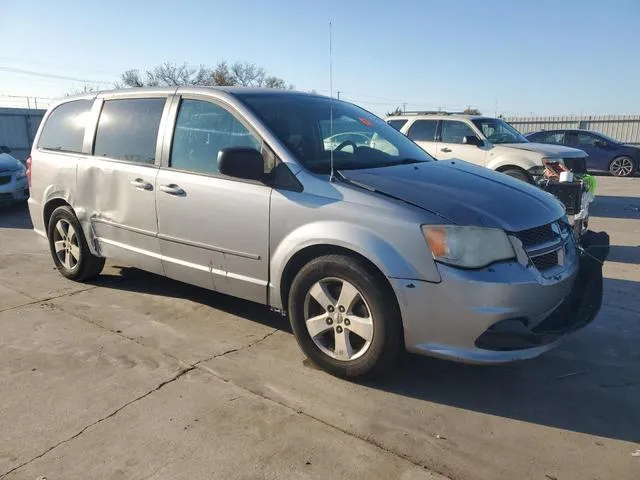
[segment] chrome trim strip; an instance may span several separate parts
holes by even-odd
[[[256,260],[260,260],[260,255],[244,252],[236,251],[224,248],[206,244],[198,242],[193,242],[162,234],[157,235],[160,240],[164,240],[185,245],[204,249],[221,253],[228,254],[245,258]]]
[[[144,235],[152,237],[157,237],[157,233],[143,229],[138,228],[125,225],[103,218],[99,217],[92,217],[90,221],[104,224],[125,230]]]
[[[564,246],[565,242],[561,237],[557,237],[556,239],[536,245],[526,250],[527,254],[532,258],[544,255],[551,252],[558,250]]]
[[[262,256],[254,254],[238,251],[210,245],[198,242],[194,242],[181,239],[167,235],[160,234],[142,229],[128,226],[99,217],[94,217],[90,219],[94,222],[101,223],[118,228],[140,234],[152,237],[157,237],[158,239],[180,244],[208,250],[254,260],[260,260]]]

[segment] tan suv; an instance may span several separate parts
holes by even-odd
[[[532,143],[510,125],[500,118],[442,112],[406,112],[401,115],[388,116],[386,122],[406,135],[437,160],[459,159],[498,171],[531,183],[544,171],[544,162],[548,161],[564,163],[570,170],[586,174],[585,165],[586,153],[577,149],[556,145]]]

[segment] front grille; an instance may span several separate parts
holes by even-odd
[[[9,175],[1,175],[0,178],[0,185],[4,185],[9,183],[11,180],[11,176]]]
[[[556,239],[557,235],[552,228],[550,224],[514,233],[515,235],[522,243],[526,251],[528,248]]]
[[[544,271],[554,267],[558,265],[558,252],[554,251],[549,253],[538,256],[531,258],[533,265],[540,271]]]

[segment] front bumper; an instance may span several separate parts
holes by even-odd
[[[7,204],[11,204],[22,201],[26,201],[30,195],[26,178],[16,179],[16,173],[12,172],[7,175],[6,172],[3,176],[10,176],[9,182],[0,185],[0,205]]]
[[[594,319],[600,308],[602,300],[602,264],[589,255],[599,256],[603,262],[608,249],[601,248],[604,241],[608,247],[608,235],[596,240],[600,248],[580,255],[579,260],[568,269],[554,276],[552,281],[541,281],[515,262],[497,264],[481,270],[465,270],[439,265],[443,282],[437,284],[419,281],[394,279],[390,280],[398,298],[403,320],[406,349],[411,352],[471,363],[499,363],[532,358],[554,347],[569,334],[584,327]],[[584,241],[590,242],[588,233]]]

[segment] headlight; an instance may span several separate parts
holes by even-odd
[[[20,180],[21,179],[26,178],[26,170],[18,170],[16,174],[16,180]]]
[[[440,262],[464,268],[480,268],[501,260],[505,260],[515,258],[515,252],[505,232],[500,229],[487,228],[470,226],[443,226],[423,225],[422,229],[425,239],[431,250],[434,259]]]

